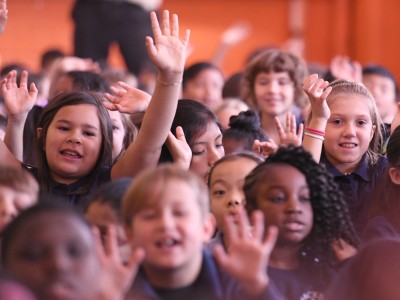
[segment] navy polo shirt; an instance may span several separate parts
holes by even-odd
[[[368,220],[368,215],[371,202],[374,196],[375,189],[378,185],[380,181],[384,178],[384,174],[388,167],[388,163],[385,157],[380,156],[376,164],[372,165],[368,165],[368,156],[365,154],[362,159],[361,163],[355,171],[349,174],[343,174],[329,162],[325,155],[322,155],[320,163],[325,166],[326,170],[333,175],[335,181],[341,190],[348,205],[351,218],[358,233],[361,234]]]

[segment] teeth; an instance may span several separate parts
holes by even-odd
[[[168,239],[161,241],[157,243],[160,247],[170,247],[176,244],[176,241],[173,239]]]
[[[352,143],[342,143],[341,146],[343,147],[352,148],[356,147],[356,145]]]
[[[80,155],[75,152],[66,150],[62,152],[64,154],[75,157],[80,157]]]

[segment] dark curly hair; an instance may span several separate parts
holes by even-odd
[[[350,219],[348,207],[338,187],[334,181],[332,176],[321,166],[316,163],[308,152],[301,147],[288,146],[280,148],[263,163],[257,166],[245,179],[244,190],[246,198],[246,208],[249,213],[258,208],[256,196],[259,189],[263,183],[263,179],[266,173],[271,171],[270,166],[278,164],[284,164],[292,166],[300,171],[305,176],[310,192],[310,199],[313,211],[313,226],[310,233],[303,242],[299,253],[300,261],[322,267],[331,266],[335,266],[337,262],[332,247],[332,243],[339,238],[354,246],[359,245],[359,239],[352,223]]]

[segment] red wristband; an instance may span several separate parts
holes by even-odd
[[[313,128],[307,127],[306,126],[305,130],[318,135],[325,136],[325,132],[323,131],[318,130]]]

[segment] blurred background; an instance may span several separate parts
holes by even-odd
[[[400,46],[400,27],[397,23],[400,11],[400,0],[214,0],[164,0],[162,7],[179,14],[181,27],[191,29],[191,46],[192,52],[188,59],[188,63],[210,59],[215,53],[220,44],[222,34],[231,26],[239,22],[247,27],[248,34],[241,42],[232,46],[227,52],[222,64],[223,72],[228,75],[241,69],[249,56],[255,49],[268,46],[282,46],[292,48],[302,53],[308,62],[327,65],[334,55],[345,55],[362,63],[378,63],[384,65],[400,79],[400,60],[398,59]],[[58,48],[67,53],[73,53],[72,38],[74,29],[70,14],[75,0],[8,0],[9,17],[5,33],[0,38],[0,66],[16,62],[24,64],[34,71],[39,69],[41,54],[50,48]],[[109,63],[114,66],[123,66],[123,61],[118,48],[115,44],[111,49]]]

